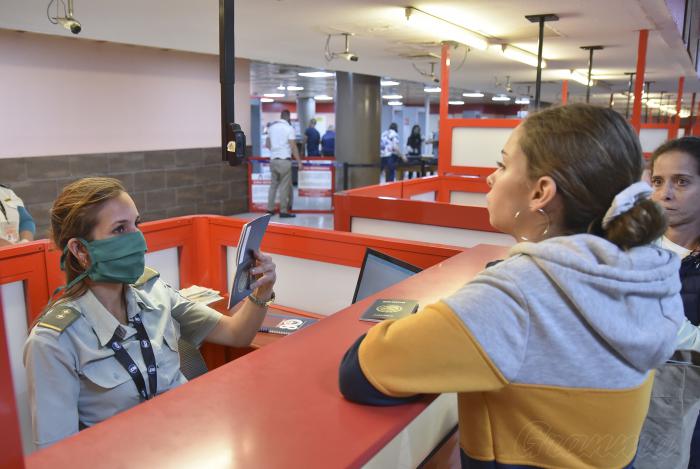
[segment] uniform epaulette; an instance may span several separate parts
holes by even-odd
[[[80,317],[80,312],[76,309],[71,307],[59,305],[51,308],[42,316],[37,324],[37,326],[51,329],[60,333],[64,331],[69,326]]]
[[[151,280],[156,278],[160,276],[159,272],[149,267],[145,267],[144,272],[140,278],[132,285],[135,287],[140,287],[144,285]]]

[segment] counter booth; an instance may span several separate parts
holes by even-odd
[[[33,452],[21,349],[29,328],[63,278],[58,266],[59,252],[45,240],[0,249],[0,394],[0,436],[3,440],[0,467],[126,467],[134,463],[164,467],[386,467],[419,465],[453,432],[457,421],[455,395],[427,396],[413,404],[387,408],[360,406],[343,400],[337,386],[338,365],[346,349],[372,325],[358,318],[377,297],[400,297],[416,299],[424,306],[454,291],[480,271],[487,262],[506,254],[499,246],[479,246],[469,249],[289,226],[270,223],[261,248],[272,255],[278,271],[275,312],[319,318],[315,323],[286,337],[259,333],[250,349],[242,351],[206,344],[201,348],[210,371],[192,381],[47,448]],[[142,224],[149,249],[146,262],[175,288],[199,285],[226,292],[231,279],[236,246],[244,220],[215,216],[191,216]],[[425,269],[388,289],[351,304],[358,273],[367,246]]]

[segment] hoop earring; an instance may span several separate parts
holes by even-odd
[[[546,225],[544,230],[539,237],[544,238],[547,234],[550,228],[550,224],[551,222],[550,218],[546,212],[543,209],[539,208],[535,210],[546,218]],[[516,220],[520,217],[521,211],[517,211],[513,218]],[[529,237],[522,236],[518,237],[523,241],[530,241]]]

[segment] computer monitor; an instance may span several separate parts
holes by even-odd
[[[365,254],[353,298],[352,303],[359,301],[375,293],[399,282],[421,271],[422,269],[400,260],[375,250],[367,248]]]

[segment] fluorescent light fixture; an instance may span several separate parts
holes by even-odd
[[[478,92],[464,92],[466,93],[462,93],[463,98],[464,97],[473,98],[479,98],[484,97],[484,93]]]
[[[286,89],[285,85],[282,84],[276,88],[279,90],[284,91]]]
[[[326,95],[317,95],[313,98],[317,101],[332,101],[333,99],[333,97]]]
[[[654,100],[649,100],[645,102],[647,108],[656,109],[660,107],[661,107],[659,102]]]
[[[523,63],[537,68],[538,57],[536,55],[508,44],[503,44],[501,47],[501,51],[504,56],[509,59]],[[542,68],[546,68],[547,66],[546,62],[543,58],[542,63]]]
[[[274,99],[270,98],[269,98],[264,97],[260,99],[261,104],[262,103],[270,103],[275,101]]]
[[[448,103],[450,105],[463,105],[466,103],[462,100],[449,100]]]
[[[503,102],[510,101],[511,98],[510,97],[501,95],[502,96],[494,96],[492,97],[492,101],[496,101]]]
[[[584,75],[580,73],[575,70],[571,70],[569,74],[569,79],[570,79],[579,83],[583,85],[594,86],[596,82],[595,80],[591,79],[591,83],[589,85],[587,75]]]
[[[400,101],[389,101],[387,104],[391,106],[401,106],[403,103]]]
[[[522,105],[528,104],[530,103],[530,99],[527,97],[523,97],[519,98],[516,98],[515,103],[516,104],[524,104]]]
[[[690,117],[690,111],[688,110],[682,110],[679,115],[680,118],[686,118]]]
[[[429,93],[437,93],[441,92],[441,88],[439,87],[424,87],[424,92]]]
[[[267,98],[280,98],[285,97],[285,94],[283,93],[266,93],[262,95]]]
[[[298,73],[298,76],[306,77],[311,78],[323,78],[330,77],[335,75],[335,73],[320,71],[316,71],[314,72],[302,72]]]
[[[382,98],[392,100],[399,100],[403,98],[403,96],[398,94],[390,94],[386,95],[383,95]]]
[[[399,82],[391,80],[381,80],[380,82],[380,86],[384,87],[387,86],[395,86],[400,84]]]
[[[413,7],[405,7],[405,14],[407,23],[411,26],[442,40],[452,40],[479,50],[486,50],[488,46],[488,42],[485,36],[470,30],[446,20],[422,11]]]
[[[291,85],[286,87],[286,90],[291,91],[299,91],[304,90],[304,87],[302,86]]]

